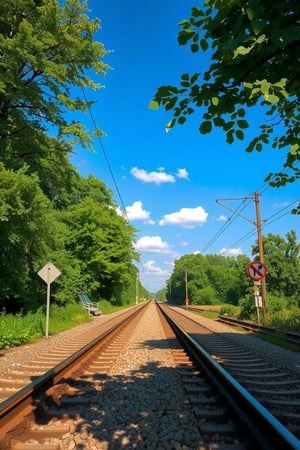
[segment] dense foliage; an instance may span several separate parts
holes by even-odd
[[[190,254],[186,255],[175,261],[174,270],[168,282],[168,289],[165,296],[169,302],[183,306],[188,295],[189,304],[226,304],[241,307],[243,318],[250,318],[255,312],[255,308],[253,288],[253,282],[247,274],[247,267],[251,260],[245,255],[234,257],[215,255]],[[296,232],[292,230],[286,234],[286,239],[278,235],[269,234],[263,237],[263,243],[265,251],[265,263],[268,271],[266,281],[270,315],[286,309],[299,308],[300,302],[299,286],[300,282],[300,246],[297,242]],[[258,245],[252,246],[253,260],[258,259]]]
[[[227,143],[247,139],[247,130],[250,125],[246,115],[250,108],[258,107],[265,114],[255,136],[246,144],[246,151],[261,151],[264,146],[271,144],[273,148],[286,152],[285,167],[291,169],[292,175],[288,175],[286,170],[268,177],[272,185],[279,186],[300,178],[299,162],[300,158],[299,136],[300,126],[300,72],[299,58],[300,50],[300,4],[298,0],[280,0],[276,2],[269,0],[229,0],[207,0],[201,8],[197,6],[192,8],[191,16],[180,23],[181,29],[178,35],[178,45],[189,45],[192,52],[209,53],[211,65],[202,73],[184,73],[181,78],[179,87],[167,85],[159,87],[151,104],[155,108],[163,104],[166,110],[173,111],[173,117],[166,127],[170,129],[176,124],[184,124],[189,115],[199,112],[199,131],[204,134],[209,133],[217,126],[225,132]],[[253,133],[253,123],[251,129]]]
[[[83,128],[79,118],[79,112],[85,112],[91,105],[82,94],[82,90],[88,87],[97,89],[102,86],[86,75],[94,73],[96,77],[104,75],[108,67],[102,60],[107,53],[102,44],[93,40],[93,36],[100,26],[99,19],[89,20],[87,3],[76,0],[67,0],[62,3],[55,0],[2,0],[0,7],[0,253],[0,310],[11,311],[35,311],[46,302],[46,285],[36,274],[49,260],[63,273],[51,286],[51,295],[58,305],[64,305],[76,301],[76,291],[85,289],[93,299],[105,299],[117,305],[135,299],[134,289],[137,272],[134,262],[139,258],[132,245],[136,230],[119,214],[111,192],[102,182],[90,176],[86,179],[80,176],[69,160],[76,143],[89,147],[92,143],[92,134]]]
[[[235,258],[216,255],[188,254],[175,261],[175,266],[171,277],[168,281],[168,290],[165,297],[171,302],[177,304],[184,304],[186,299],[186,292],[190,304],[218,304],[225,303],[237,305],[240,298],[245,295],[251,284],[246,272],[246,268],[250,260],[247,256],[241,255]]]

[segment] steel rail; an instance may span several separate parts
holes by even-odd
[[[255,322],[242,320],[222,315],[217,318],[217,320],[226,324],[234,326],[239,326],[247,330],[257,332],[268,335],[274,335],[275,333],[279,333],[289,342],[295,345],[300,346],[300,333],[295,332],[286,330],[280,330],[273,327],[260,324]],[[201,310],[201,306],[197,307],[189,306],[182,306],[182,308],[197,312],[206,310],[202,309]]]
[[[274,335],[275,333],[279,333],[288,341],[300,347],[300,334],[295,332],[278,330],[276,328],[263,325],[248,321],[240,320],[235,318],[231,318],[226,316],[219,316],[218,321],[231,325],[239,326],[245,329],[264,334],[270,335]]]
[[[5,438],[6,433],[17,423],[19,423],[19,417],[28,415],[35,407],[32,400],[60,381],[66,375],[80,362],[84,363],[86,359],[90,358],[90,353],[102,342],[127,324],[139,314],[147,304],[147,302],[140,307],[132,312],[124,314],[116,318],[116,322],[101,334],[75,352],[71,355],[37,378],[25,387],[9,398],[1,403],[0,414],[0,440]]]
[[[180,326],[174,318],[170,318],[165,309],[158,305],[160,309],[177,335],[192,351],[194,357],[202,362],[204,361],[208,371],[211,375],[224,396],[237,412],[240,417],[244,419],[246,425],[264,450],[300,450],[300,441],[266,409],[221,366],[211,357],[207,351]]]

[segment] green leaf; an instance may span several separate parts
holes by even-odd
[[[176,103],[178,99],[178,97],[176,96],[173,97],[168,99],[168,100],[165,104],[165,108],[166,110],[170,110],[174,108]]]
[[[236,129],[236,136],[239,140],[243,140],[244,139],[244,135],[243,131],[238,129],[237,131]]]
[[[244,117],[246,113],[245,114],[245,110],[241,108],[240,107],[237,111],[237,115],[240,117]]]
[[[204,15],[203,11],[198,7],[194,6],[193,8],[192,6],[192,16],[195,17],[199,17]]]
[[[179,45],[186,45],[187,42],[193,37],[194,31],[190,29],[184,29],[179,32],[177,40],[178,40]]]
[[[232,144],[234,142],[233,131],[234,130],[230,130],[226,135],[226,141],[230,144]]]
[[[227,121],[224,126],[224,130],[228,131],[229,130],[234,126],[234,121]]]
[[[158,109],[160,105],[159,104],[157,101],[153,100],[151,100],[149,104],[149,108],[154,110]]]
[[[212,97],[212,103],[215,107],[216,106],[219,104],[219,98],[217,97]]]
[[[255,34],[256,35],[258,35],[261,31],[263,28],[265,24],[261,19],[254,19],[252,22],[252,27]]]
[[[281,80],[274,84],[274,86],[280,87],[281,88],[285,88],[287,83],[287,79],[286,78],[282,78]]]
[[[264,79],[264,80],[261,81],[261,91],[264,95],[268,92],[270,87],[270,83],[266,82],[268,81]]]
[[[224,128],[225,122],[223,118],[218,116],[214,118],[213,121],[216,126]]]
[[[204,121],[206,122],[202,122],[199,128],[200,133],[202,134],[206,134],[210,133],[212,129],[212,125],[211,121]]]
[[[266,134],[262,134],[261,136],[261,140],[266,144],[270,143],[269,142],[268,135]]]
[[[250,21],[252,21],[254,17],[254,13],[253,9],[247,8],[246,11],[248,17]]]
[[[270,103],[278,103],[280,99],[279,98],[277,95],[273,94],[266,94],[264,97],[267,102]]]
[[[234,50],[234,58],[235,58],[240,55],[245,55],[250,53],[253,47],[254,46],[251,46],[247,47],[247,48],[243,46],[239,46],[238,48]]]
[[[200,45],[202,50],[205,51],[207,50],[209,46],[207,40],[203,39],[200,40]]]
[[[295,145],[291,145],[290,152],[292,155],[296,156],[299,152],[299,144],[293,144]]]
[[[200,74],[199,73],[195,73],[194,76],[193,74],[190,80],[191,84],[194,84],[197,80]]]
[[[242,129],[248,128],[249,126],[248,122],[245,120],[238,120],[237,123],[238,127]]]
[[[266,41],[266,36],[267,35],[263,34],[259,36],[256,41],[258,44],[261,44]]]
[[[171,119],[167,124],[165,128],[165,131],[168,132],[171,130],[171,127],[172,129],[175,123],[175,120],[173,119]]]
[[[178,119],[178,123],[182,125],[183,124],[186,122],[186,117],[182,116],[181,115]]]

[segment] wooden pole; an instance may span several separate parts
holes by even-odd
[[[262,229],[260,211],[259,196],[258,192],[255,192],[255,199],[256,215],[256,219],[257,231],[258,241],[259,259],[262,264],[264,264],[264,254],[262,236]],[[267,297],[266,282],[265,278],[262,278],[261,282],[261,286],[262,304],[264,314],[268,313],[267,301]]]

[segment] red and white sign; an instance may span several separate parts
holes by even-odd
[[[256,280],[254,281],[260,280],[266,276],[267,274],[267,270],[266,265],[259,261],[254,261],[247,265],[247,273],[251,279]]]

